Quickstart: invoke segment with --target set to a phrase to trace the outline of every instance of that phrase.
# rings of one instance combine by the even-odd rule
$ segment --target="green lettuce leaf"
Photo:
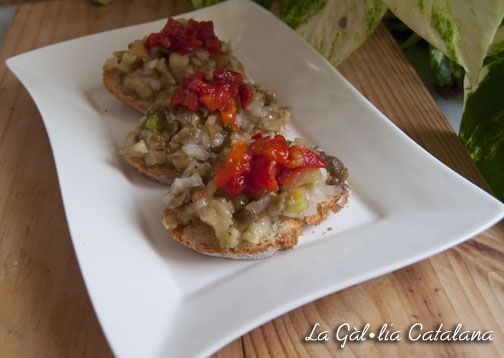
[[[470,154],[496,195],[500,200],[504,201],[504,25],[501,24],[488,53],[484,60],[484,65],[480,75],[477,88],[467,94],[460,132],[460,137]]]
[[[379,24],[387,9],[382,0],[284,0],[280,13],[280,18],[293,28],[333,64],[337,65],[345,59],[371,35]]]
[[[450,58],[465,68],[468,84],[472,88],[477,84],[483,61],[504,14],[504,0],[482,0],[478,1],[470,0],[384,0],[385,3],[394,14],[409,27],[432,45],[440,50]]]

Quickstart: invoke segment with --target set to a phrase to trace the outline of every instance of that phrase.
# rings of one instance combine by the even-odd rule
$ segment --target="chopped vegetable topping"
[[[276,192],[279,188],[284,189],[295,188],[300,183],[306,183],[317,176],[312,169],[322,168],[326,166],[324,160],[315,152],[297,145],[290,146],[283,135],[276,135],[272,137],[263,137],[257,133],[253,138],[254,142],[248,146],[242,142],[235,142],[227,156],[225,162],[217,165],[216,172],[213,182],[231,196],[237,196],[242,193],[252,198],[257,199],[270,192]],[[297,208],[303,207],[304,203],[298,200]],[[300,198],[300,194],[296,193],[294,198]]]
[[[284,170],[281,175],[278,176],[277,180],[279,185],[284,189],[288,189],[301,186],[315,182],[321,179],[321,175],[319,169],[305,168],[297,168],[295,169]]]
[[[246,186],[245,191],[248,196],[255,198],[260,198],[268,192],[274,192],[278,190],[278,185],[276,179],[277,165],[276,161],[268,157],[260,155],[254,155],[251,162],[251,168],[250,175],[247,176],[246,181]]]
[[[259,156],[264,156],[270,158],[278,163],[283,165],[287,163],[289,159],[289,146],[285,138],[281,135],[276,135],[272,138],[268,137],[264,137],[259,133],[254,136],[255,142],[251,144],[250,148],[254,155]]]
[[[294,188],[288,192],[286,199],[285,206],[286,204],[286,210],[293,213],[300,214],[304,212],[309,206],[309,201],[303,188]]]
[[[217,165],[216,170],[216,175],[213,180],[215,184],[222,188],[232,196],[237,196],[245,189],[245,177],[250,171],[250,163],[252,156],[247,146],[244,142],[235,142],[227,156],[225,162]]]
[[[231,125],[236,128],[237,126],[235,122],[237,109],[236,100],[239,99],[242,108],[246,108],[251,102],[253,98],[253,92],[249,85],[242,81],[242,76],[239,72],[231,71],[220,67],[215,69],[212,80],[207,80],[203,72],[196,72],[189,75],[180,83],[180,90],[173,94],[171,98],[171,104],[175,109],[183,106],[187,107],[190,111],[194,112],[201,108],[205,108],[211,111],[220,111],[222,124]]]
[[[160,46],[175,52],[182,54],[189,54],[202,47],[211,53],[215,53],[219,51],[221,47],[221,41],[214,35],[213,21],[197,21],[190,19],[184,24],[170,17],[163,29],[159,32],[150,34],[145,41],[145,47],[148,49],[153,47]]]
[[[163,119],[161,118],[161,114],[156,112],[155,112],[148,114],[143,124],[143,127],[150,130],[154,131],[159,132],[162,130],[163,123]]]

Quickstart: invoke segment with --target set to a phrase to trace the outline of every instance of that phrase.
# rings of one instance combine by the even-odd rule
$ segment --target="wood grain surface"
[[[84,1],[45,1],[20,4],[0,52],[0,357],[65,356],[105,357],[113,356],[94,314],[79,271],[67,228],[50,146],[39,114],[27,92],[6,68],[4,62],[8,57],[55,42],[105,30],[161,18],[188,10],[186,1],[149,1],[117,0],[107,7],[93,6]],[[504,355],[504,226],[502,222],[481,235],[448,251],[401,270],[344,290],[303,306],[257,328],[217,352],[217,357],[346,356],[419,356],[496,357]],[[354,54],[338,68],[361,92],[410,137],[450,167],[483,188],[487,186],[443,115],[386,30],[382,27]],[[405,330],[414,322],[421,322],[427,328],[441,323],[449,327],[460,322],[468,329],[494,330],[494,341],[490,343],[413,344],[404,340],[398,343],[378,343],[369,341],[339,349],[334,341],[323,343],[304,343],[303,338],[316,321],[325,330],[331,330],[344,321],[358,327],[368,322],[374,327],[391,322],[396,329]]]

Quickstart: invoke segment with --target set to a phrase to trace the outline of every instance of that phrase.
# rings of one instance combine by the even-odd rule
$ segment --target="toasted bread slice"
[[[132,94],[125,93],[122,86],[120,74],[118,72],[108,71],[103,71],[103,83],[110,93],[113,95],[119,100],[125,103],[130,104],[142,111],[146,111],[152,104],[154,101],[144,100],[137,98]]]
[[[180,226],[174,229],[168,230],[173,239],[198,252],[206,255],[236,259],[244,259],[251,260],[268,258],[281,250],[286,250],[291,249],[298,244],[298,237],[303,233],[303,224],[297,219],[282,218],[278,224],[276,230],[264,241],[261,244],[255,245],[242,241],[238,246],[231,248],[222,248],[218,245],[218,241],[211,226],[197,220],[186,226]],[[167,221],[167,217],[176,215],[172,211],[165,209],[163,215],[163,222]]]
[[[338,195],[332,196],[321,202],[317,204],[317,213],[307,216],[303,220],[304,224],[308,226],[318,225],[327,219],[330,211],[337,213],[347,205],[350,192],[348,183],[343,184],[342,192]]]
[[[303,233],[304,226],[317,225],[324,221],[327,217],[330,210],[336,213],[347,205],[350,192],[346,184],[342,191],[339,195],[330,197],[324,201],[317,204],[317,213],[302,219],[297,219],[282,217],[276,225],[276,230],[265,240],[261,244],[255,245],[242,241],[238,246],[231,248],[221,248],[212,228],[208,225],[199,220],[197,220],[186,226],[180,226],[174,229],[170,229],[166,223],[176,220],[175,214],[170,209],[165,209],[163,213],[163,224],[173,239],[198,252],[206,255],[236,259],[245,259],[249,260],[264,259],[272,256],[279,251],[291,249],[297,245],[299,236]]]
[[[125,92],[121,82],[121,76],[119,72],[115,71],[103,71],[102,80],[104,85],[110,93],[120,101],[131,105],[144,112],[155,103],[155,99],[148,100],[144,100],[139,98],[133,94]],[[236,66],[244,78],[246,78],[243,66],[238,60],[235,60]]]
[[[165,166],[147,166],[143,159],[130,156],[126,155],[122,155],[128,164],[136,170],[141,174],[149,178],[160,182],[164,184],[171,184],[175,178],[180,177],[180,172],[176,170],[169,168]]]

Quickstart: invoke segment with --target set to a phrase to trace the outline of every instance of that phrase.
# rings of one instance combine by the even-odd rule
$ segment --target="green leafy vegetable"
[[[386,11],[384,3],[380,0],[345,0],[307,1],[284,1],[280,14],[280,17],[292,27],[330,61],[336,66],[345,59],[371,35],[379,24]]]
[[[399,44],[400,48],[404,51],[418,44],[423,44],[426,42],[424,40],[410,29],[396,17],[388,11],[384,17],[383,21],[385,25]]]
[[[501,24],[484,62],[484,66],[478,84],[477,89],[467,94],[464,112],[460,130],[460,138],[466,146],[470,154],[498,198],[504,201],[504,84],[504,25]]]
[[[391,12],[387,12],[384,17],[383,20],[387,28],[396,40],[400,43],[406,40],[411,36],[414,32],[395,16]]]
[[[485,120],[475,127],[469,136],[466,136],[464,142],[472,158],[475,162],[497,197],[504,202],[504,111],[503,109]]]
[[[160,132],[163,128],[164,119],[163,119],[161,114],[156,112],[148,114],[142,126],[146,129],[152,130],[153,131]]]
[[[301,25],[307,22],[326,5],[326,0],[285,0],[283,3],[280,14],[280,16],[288,25],[294,29],[296,29]]]
[[[443,1],[431,0],[383,0],[393,13],[411,29],[435,47],[439,49],[451,59],[464,67],[467,77],[469,86],[475,86],[478,81],[479,74],[483,61],[504,13],[504,0],[482,0],[477,2],[470,0],[447,0]]]
[[[454,61],[449,58],[433,46],[429,46],[429,64],[434,81],[434,84],[439,93],[446,96],[463,92],[464,69]]]

